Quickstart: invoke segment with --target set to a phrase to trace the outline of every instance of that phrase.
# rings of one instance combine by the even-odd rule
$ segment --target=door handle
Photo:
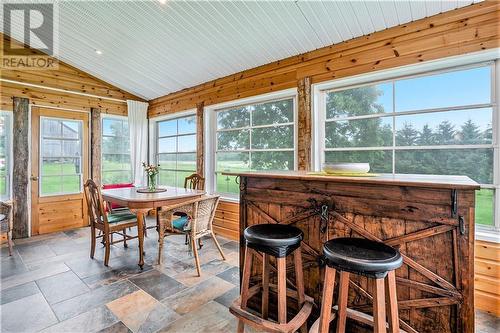
[[[39,178],[36,176],[32,176],[29,178],[33,181],[38,181]]]

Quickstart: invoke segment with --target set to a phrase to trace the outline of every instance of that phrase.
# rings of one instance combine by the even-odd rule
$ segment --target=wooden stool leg
[[[268,318],[268,314],[269,294],[269,276],[270,270],[269,259],[269,255],[264,253],[263,254],[263,263],[262,284],[262,318],[267,320]]]
[[[295,272],[297,292],[298,308],[301,309],[305,301],[304,281],[303,276],[302,258],[301,253],[301,246],[293,253],[294,260]],[[301,326],[300,331],[303,333],[307,333],[307,322],[306,322]]]
[[[349,273],[342,271],[340,274],[339,288],[338,305],[338,311],[337,328],[336,333],[345,333],[347,314],[348,291],[349,289]]]
[[[375,333],[386,333],[386,325],[385,304],[384,281],[383,277],[382,279],[375,279],[374,282],[373,305],[374,329]]]
[[[396,289],[396,284],[395,271],[390,271],[387,276],[385,280],[387,297],[388,312],[389,333],[399,333],[399,322],[398,309]]]
[[[277,287],[278,297],[278,322],[281,324],[286,324],[287,320],[287,308],[286,301],[287,303],[286,290],[286,257],[281,258],[276,258],[277,266],[277,272],[278,276],[277,281],[278,289]]]
[[[240,304],[241,309],[246,310],[247,307],[248,295],[250,280],[251,270],[253,258],[253,251],[246,246],[245,253],[243,271],[241,286],[241,306]],[[238,333],[244,333],[244,324],[242,320],[239,320],[238,325]]]
[[[332,305],[334,285],[335,279],[335,269],[334,269],[326,265],[325,270],[325,275],[323,287],[322,300],[320,316],[319,329],[319,333],[329,333],[329,328],[330,318]]]

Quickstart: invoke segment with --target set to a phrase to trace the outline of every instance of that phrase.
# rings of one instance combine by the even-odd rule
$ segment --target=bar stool
[[[312,309],[313,299],[305,294],[302,268],[301,245],[303,234],[301,230],[293,226],[277,224],[259,224],[245,228],[244,235],[246,245],[240,297],[234,301],[230,308],[230,312],[238,318],[238,333],[244,332],[244,324],[250,325],[258,329],[271,332],[295,332],[300,328],[302,332],[307,332],[306,323]],[[262,282],[250,288],[250,278],[253,258],[260,255],[256,252],[261,252],[263,265],[262,276]],[[286,274],[286,257],[293,253],[297,291],[286,288],[287,279]],[[277,290],[278,306],[278,322],[268,320],[269,289]],[[249,299],[262,290],[261,317],[248,310],[247,305]],[[299,310],[293,319],[287,322],[287,295],[297,300]],[[270,256],[276,257],[277,275],[277,286],[269,283],[270,273]]]
[[[360,238],[336,238],[324,243],[323,248],[326,264],[320,317],[312,326],[310,332],[328,333],[331,319],[332,302],[336,270],[340,271],[338,306],[333,307],[337,312],[337,333],[345,331],[347,317],[369,324],[373,324],[375,333],[386,332],[386,322],[384,281],[387,294],[389,317],[389,332],[399,332],[399,322],[396,291],[395,269],[399,268],[402,264],[402,257],[399,251],[382,243]],[[374,279],[373,306],[373,320],[369,315],[347,308],[349,281],[349,273],[361,275]]]

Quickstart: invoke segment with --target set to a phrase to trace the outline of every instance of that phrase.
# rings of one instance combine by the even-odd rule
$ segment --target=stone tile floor
[[[179,332],[236,332],[236,321],[228,310],[228,306],[239,293],[238,263],[238,244],[218,236],[227,258],[223,262],[212,241],[207,238],[201,251],[202,277],[196,277],[193,257],[185,245],[183,236],[170,236],[166,238],[163,265],[156,265],[157,247],[156,233],[152,229],[145,241],[146,263],[142,272],[137,265],[138,260],[137,241],[130,241],[128,249],[119,243],[112,246],[110,264],[107,268],[102,263],[104,252],[102,246],[97,246],[95,260],[89,259],[89,228],[45,235],[16,241],[14,256],[10,257],[6,248],[2,246],[0,271],[1,279],[0,293],[1,332]],[[486,333],[498,332],[500,328],[500,319],[484,313],[477,313],[477,332]]]

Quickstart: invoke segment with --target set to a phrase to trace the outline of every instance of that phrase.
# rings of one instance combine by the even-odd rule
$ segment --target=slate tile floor
[[[0,322],[1,332],[105,332],[110,333],[133,332],[236,332],[236,321],[228,310],[228,305],[238,296],[238,247],[237,243],[218,237],[227,257],[227,261],[222,261],[212,241],[207,238],[201,251],[202,278],[195,277],[194,261],[185,245],[183,236],[166,237],[163,263],[160,267],[155,263],[157,252],[157,236],[152,230],[145,241],[146,263],[142,272],[137,266],[138,254],[136,241],[130,241],[128,249],[119,244],[112,245],[110,265],[107,269],[102,262],[104,253],[102,246],[97,246],[95,260],[89,258],[89,228],[75,230],[30,238],[16,241],[14,256],[9,257],[5,247],[1,248]],[[500,319],[484,313],[477,313],[477,332],[485,333],[498,332],[500,328]]]

